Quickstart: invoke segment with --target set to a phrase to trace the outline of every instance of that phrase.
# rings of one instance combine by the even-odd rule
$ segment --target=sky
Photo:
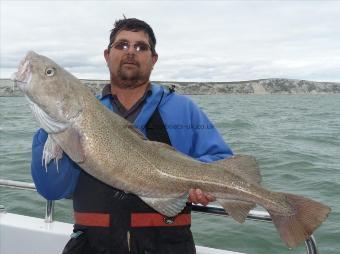
[[[107,47],[110,31],[113,27],[114,21],[124,16],[139,18],[150,24],[154,31],[157,39],[156,49],[160,57],[152,73],[151,80],[166,81],[236,81],[269,78],[284,78],[340,82],[340,1],[313,0],[277,1],[266,0],[262,1],[251,0],[225,1],[75,1],[46,0],[34,1],[0,0],[0,78],[9,78],[27,51],[32,50],[49,57],[81,79],[110,79],[103,55],[103,50]]]

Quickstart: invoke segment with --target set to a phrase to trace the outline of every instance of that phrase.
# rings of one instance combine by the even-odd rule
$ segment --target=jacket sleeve
[[[62,157],[58,163],[58,169],[55,162],[51,161],[48,165],[46,169],[42,162],[42,158],[43,150],[48,135],[43,129],[39,129],[37,133],[33,136],[31,171],[33,180],[39,193],[48,200],[54,200],[71,197],[75,188],[78,178],[80,169],[64,152]]]
[[[228,145],[223,139],[219,132],[201,109],[187,97],[179,95],[169,95],[167,101],[163,105],[161,112],[162,117],[167,129],[172,145],[178,150],[198,160],[205,162],[210,162],[223,159],[232,156],[233,152]]]
[[[192,138],[192,145],[190,150],[190,154],[195,158],[201,161],[206,162],[210,162],[223,159],[229,157],[233,155],[233,153],[229,146],[223,139],[219,132],[203,111],[198,108],[194,103],[191,107],[192,116],[191,114]]]

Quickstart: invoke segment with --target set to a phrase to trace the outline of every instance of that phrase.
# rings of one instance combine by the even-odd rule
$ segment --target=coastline
[[[229,94],[265,95],[268,94],[284,94],[288,95],[303,94],[308,94],[312,95],[319,94],[340,94],[340,83],[330,82],[320,82],[292,79],[269,78],[271,79],[264,79],[244,81],[228,82],[189,82],[155,81],[151,81],[166,87],[175,87],[175,91],[180,94],[191,95],[206,95]],[[9,79],[0,79],[0,97],[23,96],[22,92],[15,86],[13,81]],[[108,80],[102,80],[80,79],[82,83],[89,87],[94,94],[98,94],[107,83],[111,82]]]

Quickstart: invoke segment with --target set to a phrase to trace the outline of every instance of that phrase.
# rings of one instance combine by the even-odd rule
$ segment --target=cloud
[[[340,65],[340,50],[339,46],[340,40],[337,24],[340,24],[340,3],[335,1],[194,1],[66,1],[0,1],[0,24],[1,32],[0,49],[1,77],[8,77],[15,69],[20,60],[28,50],[34,50],[50,57],[81,78],[93,78],[108,79],[108,74],[103,57],[103,51],[107,45],[110,30],[115,20],[123,16],[140,18],[151,24],[157,37],[157,50],[159,54],[159,60],[152,75],[153,80],[219,81],[244,80],[275,77],[283,77],[330,81],[340,81],[340,72],[336,72]]]

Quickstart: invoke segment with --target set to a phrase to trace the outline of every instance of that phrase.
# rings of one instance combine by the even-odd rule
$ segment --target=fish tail
[[[280,214],[276,211],[272,210],[268,210],[269,214],[270,214],[274,224],[279,232],[281,239],[286,243],[288,247],[293,248],[297,246],[300,242],[304,241],[310,237],[313,232],[327,217],[331,209],[327,206],[313,200],[303,197],[291,194],[284,193],[285,198],[288,203],[292,208],[293,214],[287,216],[287,215]]]

